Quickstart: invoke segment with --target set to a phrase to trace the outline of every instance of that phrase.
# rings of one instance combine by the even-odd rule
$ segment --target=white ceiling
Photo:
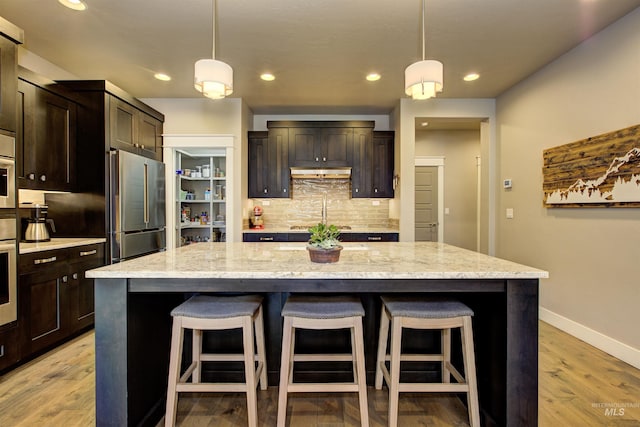
[[[226,62],[234,68],[234,97],[241,97],[256,114],[387,114],[404,95],[404,68],[421,58],[421,0],[218,0],[216,58]],[[201,96],[193,89],[193,63],[200,58],[210,58],[212,53],[212,0],[85,0],[89,8],[82,13],[66,9],[55,0],[1,0],[0,15],[25,31],[25,48],[83,79],[106,79],[139,98],[170,97],[190,98]],[[426,8],[426,57],[443,61],[445,72],[443,98],[493,98],[622,16],[640,6],[640,0],[428,0]],[[168,73],[174,79],[166,84],[151,77],[157,71]],[[480,72],[481,79],[466,84],[461,77],[471,71]],[[364,77],[369,71],[377,71],[383,76],[379,82],[367,82]],[[276,80],[268,84],[257,77],[264,71],[275,73]]]

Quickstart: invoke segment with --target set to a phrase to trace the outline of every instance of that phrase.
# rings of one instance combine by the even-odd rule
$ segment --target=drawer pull
[[[43,264],[53,262],[57,260],[57,256],[53,256],[49,258],[39,259],[35,259],[34,262],[35,265]]]
[[[275,239],[272,237],[260,237],[260,241],[272,241]]]
[[[380,236],[368,236],[368,240],[371,241],[381,241],[382,239],[382,237]]]
[[[97,250],[95,249],[93,250],[85,251],[81,251],[80,254],[81,258],[83,256],[87,256],[96,254],[97,252]]]

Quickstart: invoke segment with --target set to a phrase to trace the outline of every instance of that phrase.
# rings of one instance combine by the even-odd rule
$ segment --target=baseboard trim
[[[556,313],[544,308],[540,307],[539,312],[539,316],[540,320],[544,321],[613,356],[639,369],[640,369],[640,350],[623,343]]]

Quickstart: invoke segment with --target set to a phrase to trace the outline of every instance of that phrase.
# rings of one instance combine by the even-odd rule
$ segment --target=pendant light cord
[[[422,54],[422,58],[423,62],[425,59],[425,55],[426,47],[425,49],[426,41],[426,29],[425,22],[426,8],[425,4],[426,0],[423,0],[422,3]]]
[[[215,59],[216,43],[215,39],[216,33],[216,9],[217,4],[216,0],[212,0],[212,59]]]

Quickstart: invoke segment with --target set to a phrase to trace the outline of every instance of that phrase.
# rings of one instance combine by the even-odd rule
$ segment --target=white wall
[[[548,321],[640,368],[640,295],[639,268],[640,208],[544,208],[542,204],[542,150],[640,123],[640,8],[631,13],[497,98],[497,108],[500,178],[513,178],[512,191],[498,189],[497,255],[550,271],[550,278],[541,282],[541,317]],[[514,208],[515,219],[505,219],[505,208]]]

